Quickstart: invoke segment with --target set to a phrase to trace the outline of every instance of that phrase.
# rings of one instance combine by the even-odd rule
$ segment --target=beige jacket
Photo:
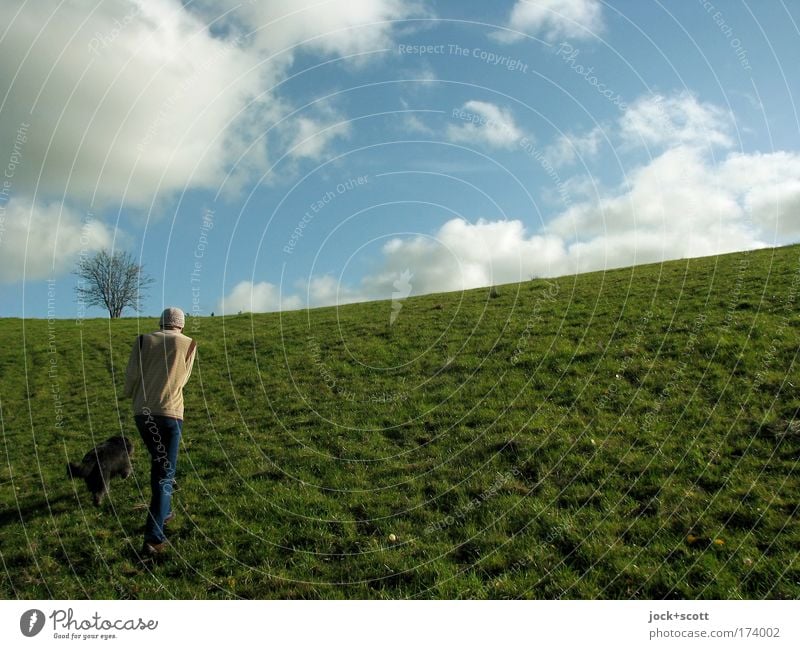
[[[125,376],[124,396],[132,398],[134,414],[151,414],[183,419],[184,407],[182,390],[190,377],[196,353],[196,345],[194,341],[177,330],[161,330],[156,332],[139,336],[133,346]]]

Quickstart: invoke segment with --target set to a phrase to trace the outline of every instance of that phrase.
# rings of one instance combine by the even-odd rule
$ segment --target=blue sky
[[[199,315],[300,308],[463,288],[789,243],[800,240],[800,131],[795,96],[798,87],[799,6],[784,2],[555,0],[492,2],[435,2],[420,0],[281,1],[242,3],[115,0],[101,3],[11,3],[6,12],[13,17],[0,38],[0,71],[5,89],[0,115],[0,316],[77,318],[85,313],[74,297],[74,264],[101,248],[129,250],[156,280],[141,312],[153,315],[169,304]],[[93,307],[84,315],[104,316]]]

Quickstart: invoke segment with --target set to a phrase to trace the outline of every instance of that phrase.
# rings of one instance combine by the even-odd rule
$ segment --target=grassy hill
[[[495,297],[488,289],[409,298],[390,325],[390,301],[300,312],[191,319],[185,332],[198,340],[200,357],[186,394],[187,407],[171,557],[148,567],[137,562],[148,495],[148,460],[121,392],[122,375],[135,333],[156,328],[155,320],[84,321],[0,320],[0,419],[4,439],[0,467],[0,596],[35,598],[289,597],[800,598],[798,362],[800,246],[500,286]],[[64,463],[82,456],[95,442],[122,431],[136,441],[135,476],[113,483],[110,502],[95,510],[82,484],[66,481]]]

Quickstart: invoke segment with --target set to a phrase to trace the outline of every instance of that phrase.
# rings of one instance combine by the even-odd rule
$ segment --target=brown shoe
[[[149,541],[145,541],[143,545],[142,553],[145,557],[153,557],[163,555],[167,550],[170,542],[166,541],[159,543]]]

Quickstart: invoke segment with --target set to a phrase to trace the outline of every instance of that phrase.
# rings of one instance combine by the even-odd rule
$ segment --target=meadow
[[[0,597],[11,598],[800,598],[800,432],[798,382],[800,246],[641,266],[467,291],[293,312],[188,318],[186,332],[198,341],[199,356],[186,394],[186,415],[169,555],[153,563],[138,560],[148,495],[148,458],[120,389],[130,348],[137,332],[156,329],[156,318],[64,320],[0,319],[0,422],[3,439],[0,472]],[[112,483],[109,501],[95,509],[82,483],[67,481],[64,465],[114,433],[129,435],[136,445],[133,477]]]

